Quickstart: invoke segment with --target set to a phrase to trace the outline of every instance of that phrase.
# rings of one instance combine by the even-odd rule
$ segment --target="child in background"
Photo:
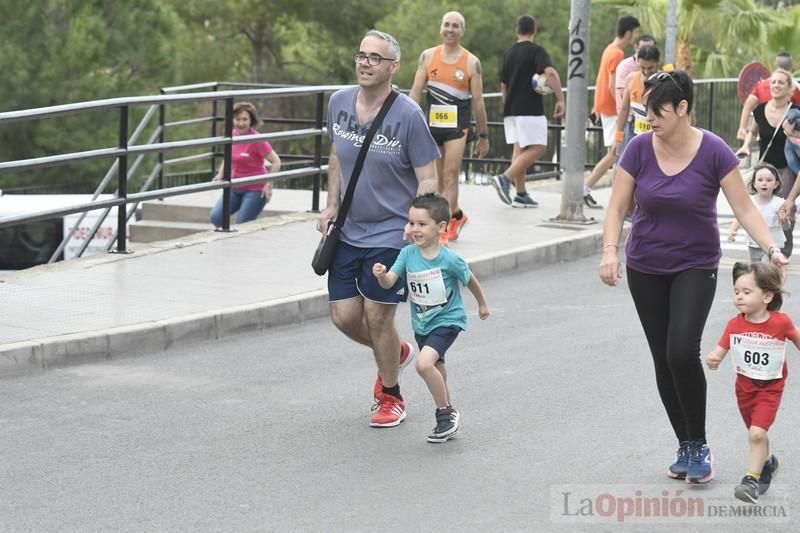
[[[787,338],[799,349],[798,331],[790,318],[780,311],[783,291],[780,270],[772,264],[737,262],[733,268],[735,304],[741,313],[730,320],[717,346],[706,358],[706,365],[715,371],[730,349],[737,374],[735,388],[739,410],[747,428],[750,445],[749,458],[746,473],[734,493],[737,499],[755,504],[759,496],[767,491],[779,467],[778,459],[769,452],[768,431],[774,421],[781,400],[788,371],[785,356]]]
[[[768,163],[759,163],[754,167],[752,177],[748,184],[748,189],[756,206],[760,211],[769,229],[778,248],[783,248],[786,239],[783,230],[791,228],[791,222],[785,211],[781,209],[783,198],[774,195],[781,188],[781,182],[778,170],[772,165]],[[751,262],[763,262],[767,254],[753,240],[748,237],[748,249]],[[735,219],[731,226],[728,238],[730,242],[734,241],[740,225]]]
[[[406,232],[412,239],[414,244],[404,247],[389,271],[382,263],[374,263],[373,273],[382,287],[391,288],[401,276],[407,280],[410,300],[412,325],[420,351],[415,364],[418,372],[425,382],[436,404],[436,426],[426,440],[433,443],[441,443],[455,437],[459,427],[459,413],[453,408],[447,383],[447,374],[445,366],[445,354],[460,332],[466,329],[466,315],[460,292],[459,282],[469,288],[478,303],[479,317],[483,320],[489,316],[489,310],[479,283],[463,259],[451,250],[440,245],[440,235],[445,231],[451,216],[448,201],[438,193],[428,193],[417,197],[411,204]]]

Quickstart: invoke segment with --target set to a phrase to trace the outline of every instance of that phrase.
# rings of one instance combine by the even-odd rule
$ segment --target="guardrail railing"
[[[87,212],[102,209],[101,217],[95,223],[78,254],[82,254],[112,208],[117,207],[116,233],[108,245],[109,252],[116,243],[116,253],[127,252],[126,226],[140,202],[199,192],[223,189],[223,231],[230,231],[231,146],[258,140],[291,141],[313,138],[313,153],[295,156],[303,161],[304,167],[252,177],[236,183],[247,184],[312,176],[312,211],[318,211],[322,179],[327,170],[323,152],[325,95],[345,86],[268,86],[257,84],[210,82],[161,89],[162,95],[116,98],[0,113],[0,124],[47,119],[72,114],[108,110],[117,111],[118,139],[116,146],[41,157],[0,162],[0,172],[24,171],[97,159],[115,159],[89,201],[36,213],[0,218],[0,229],[75,213],[83,213],[76,228]],[[737,79],[695,80],[695,124],[712,130],[734,143],[740,110],[736,89]],[[313,97],[314,102],[302,117],[266,117],[265,122],[294,129],[232,138],[232,112],[234,100],[303,97]],[[494,157],[478,160],[465,153],[464,169],[468,173],[479,166],[487,173],[494,173],[508,164],[511,149],[505,145],[502,130],[502,104],[499,93],[485,94]],[[164,178],[167,167],[206,160],[210,161],[209,171],[212,176],[220,160],[225,162],[222,181],[164,187]],[[550,121],[548,150],[538,163],[537,177],[560,176],[563,125]],[[170,106],[210,103],[211,115],[167,121]],[[603,155],[602,128],[589,126],[587,130],[588,155],[587,168]],[[168,130],[209,124],[209,136],[169,141],[166,135]],[[147,174],[137,192],[128,192],[129,183],[143,164],[144,156],[157,154],[158,161]],[[143,118],[129,136],[131,108],[148,106]],[[167,158],[168,152],[206,148],[211,150],[187,156]],[[117,175],[115,198],[97,199]],[[51,263],[59,257],[72,235],[70,230],[50,259]],[[144,144],[136,144],[157,116],[158,123]],[[553,105],[548,99],[545,106],[548,115]],[[591,102],[594,88],[590,87],[587,97]]]
[[[305,176],[314,176],[311,210],[318,211],[322,175],[327,172],[327,166],[322,165],[323,109],[326,94],[344,86],[300,87],[234,90],[138,97],[126,97],[0,113],[0,124],[46,119],[76,113],[106,110],[117,110],[119,131],[117,146],[48,156],[0,162],[0,173],[40,168],[96,159],[115,159],[115,165],[106,174],[91,201],[36,213],[0,218],[0,228],[72,214],[117,207],[117,226],[115,238],[116,252],[124,254],[127,250],[126,224],[133,212],[125,207],[143,201],[198,192],[223,189],[223,231],[230,231],[231,146],[235,144],[264,140],[275,141],[315,138],[312,166],[251,177],[237,182],[243,184],[261,183]],[[170,160],[163,159],[166,152],[205,147],[223,147],[222,158],[225,164],[222,181],[148,190],[130,194],[127,187],[131,172],[128,166],[131,158],[154,153],[159,154],[159,163],[145,182],[145,188],[149,188],[155,175],[162,177],[165,164],[207,157],[212,158],[212,170],[214,165],[214,152]],[[314,128],[232,137],[234,100],[291,97],[302,95],[315,95]],[[164,134],[167,124],[164,120],[166,105],[205,102],[224,103],[222,135],[214,135],[219,116],[175,122],[170,125],[195,124],[210,121],[212,125],[212,136],[175,141],[164,141]],[[149,120],[153,115],[155,105],[159,110],[159,125],[154,135],[144,144],[134,144],[144,127],[143,123],[129,136],[129,118],[132,106],[150,106],[145,116]],[[97,200],[98,196],[115,172],[117,176],[116,198]]]

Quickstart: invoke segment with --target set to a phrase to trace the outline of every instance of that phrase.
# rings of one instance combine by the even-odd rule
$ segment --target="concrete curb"
[[[23,342],[0,345],[0,377],[20,375],[42,370],[168,350],[173,346],[200,340],[208,340],[326,317],[329,313],[326,290],[314,290],[305,293],[251,304],[104,330],[61,335]],[[532,269],[560,262],[575,260],[598,253],[602,247],[602,228],[594,227],[577,229],[575,235],[532,244],[500,252],[468,258],[468,263],[477,277],[482,280],[508,273]]]

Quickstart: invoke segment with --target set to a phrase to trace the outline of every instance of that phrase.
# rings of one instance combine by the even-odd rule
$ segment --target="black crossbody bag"
[[[386,99],[366,134],[352,171],[350,180],[335,221],[330,221],[326,232],[322,237],[315,251],[311,264],[315,273],[320,276],[324,275],[331,266],[340,237],[340,233],[343,226],[352,201],[356,185],[363,166],[364,161],[372,141],[384,118],[398,95],[397,91],[392,90]]]

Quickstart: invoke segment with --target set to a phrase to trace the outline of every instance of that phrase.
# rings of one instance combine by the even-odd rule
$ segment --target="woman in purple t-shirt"
[[[632,139],[620,161],[604,226],[604,249],[598,273],[604,283],[613,287],[623,275],[618,250],[624,215],[633,203],[637,205],[625,248],[628,285],[653,358],[659,394],[679,443],[677,457],[666,473],[671,477],[693,483],[705,483],[713,478],[712,458],[706,439],[706,382],[700,358],[700,339],[715,294],[718,264],[721,254],[716,208],[720,188],[730,203],[737,218],[775,264],[784,267],[788,262],[773,241],[768,228],[747,193],[738,166],[738,159],[722,140],[713,133],[693,127],[690,118],[693,100],[693,83],[685,71],[657,72],[644,82],[647,116],[653,130]]]
[[[234,182],[238,179],[260,175],[268,172],[265,166],[265,160],[270,162],[270,172],[279,172],[281,165],[281,159],[266,140],[257,142],[236,144],[232,145],[231,166],[231,177]],[[238,213],[237,224],[245,223],[256,219],[272,196],[273,187],[271,180],[263,183],[231,187],[231,215]],[[256,135],[260,133],[255,129],[260,123],[255,106],[248,102],[239,102],[233,108],[233,136],[244,135]],[[223,227],[223,200],[221,196],[211,210],[210,218],[215,227]],[[224,163],[222,163],[212,181],[219,181],[223,179]]]

